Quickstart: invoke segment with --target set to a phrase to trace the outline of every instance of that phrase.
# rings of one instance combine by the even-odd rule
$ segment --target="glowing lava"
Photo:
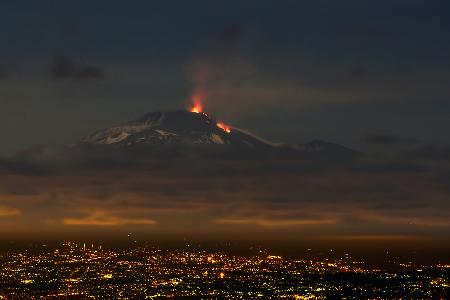
[[[190,111],[194,113],[201,113],[203,112],[203,108],[200,99],[200,97],[194,96],[193,99],[193,106]]]
[[[229,133],[231,132],[231,130],[229,126],[221,122],[217,122],[217,126],[226,132]]]
[[[197,104],[195,105],[191,108],[191,112],[196,113],[200,113],[202,112],[202,108],[201,105]]]
[[[201,104],[201,101],[199,101],[198,97],[194,97],[193,102],[194,103],[192,109],[191,107],[190,112],[195,113],[203,114],[207,116],[203,111],[203,108]],[[227,125],[222,122],[217,122],[216,125],[224,131],[228,133],[231,133],[231,129],[230,126]]]

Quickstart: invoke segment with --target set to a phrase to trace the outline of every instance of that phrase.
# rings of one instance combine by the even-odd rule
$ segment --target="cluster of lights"
[[[449,265],[425,265],[394,263],[409,272],[387,272],[366,267],[364,261],[353,259],[347,254],[338,257],[304,258],[288,258],[271,254],[264,249],[247,256],[238,256],[219,251],[211,252],[200,250],[163,250],[153,247],[141,247],[117,251],[105,249],[100,246],[71,243],[64,243],[60,248],[52,250],[43,246],[40,251],[11,251],[0,253],[0,260],[2,264],[0,271],[0,299],[25,299],[77,297],[111,299],[119,295],[125,299],[143,298],[172,298],[183,297],[233,299],[321,299],[331,295],[341,298],[371,298],[375,299],[406,298],[421,298],[427,299],[450,296],[450,282],[447,276]],[[341,281],[349,273],[358,273],[361,282]]]

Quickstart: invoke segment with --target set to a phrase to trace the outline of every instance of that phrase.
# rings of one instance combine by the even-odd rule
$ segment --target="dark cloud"
[[[447,169],[440,171],[435,174],[437,182],[440,183],[442,188],[448,192],[449,198],[450,196],[450,169]]]
[[[405,173],[424,172],[430,169],[426,166],[417,162],[404,160],[405,161],[382,161],[362,162],[351,166],[351,169],[356,172],[365,172],[386,173],[392,174],[395,173]]]
[[[96,67],[91,66],[87,66],[85,67],[81,67],[76,74],[76,77],[82,79],[101,79],[105,77],[104,72],[100,69]]]
[[[397,71],[402,74],[410,74],[414,73],[414,69],[411,65],[405,64],[401,64],[397,66]]]
[[[48,174],[48,170],[45,167],[24,161],[0,158],[0,174],[12,174],[32,176],[43,176]]]
[[[24,181],[19,181],[15,180],[17,181],[6,182],[2,182],[0,185],[0,193],[3,194],[7,195],[26,196],[35,196],[39,195],[39,190],[36,188],[31,186]]]
[[[402,155],[410,158],[417,159],[422,159],[434,161],[446,161],[450,162],[450,146],[444,145],[425,145],[427,146],[422,146],[412,150],[403,152]]]
[[[54,78],[61,79],[66,79],[85,80],[92,79],[103,79],[105,76],[104,72],[100,68],[93,66],[85,66],[76,64],[73,60],[63,55],[56,55],[53,59],[50,69],[51,73]]]
[[[5,78],[9,75],[8,74],[5,67],[1,65],[0,66],[0,79]]]
[[[22,153],[21,160],[16,158],[15,163],[2,159],[0,177],[0,203],[3,195],[9,199],[5,204],[10,208],[19,210],[30,219],[36,220],[34,226],[38,228],[42,222],[52,222],[63,228],[67,226],[109,226],[150,225],[160,229],[178,232],[188,229],[208,231],[211,235],[215,229],[232,232],[245,228],[253,232],[258,228],[265,228],[267,237],[277,228],[308,228],[309,235],[325,235],[333,233],[344,235],[350,232],[390,234],[390,226],[396,226],[398,232],[403,234],[431,232],[436,228],[446,231],[450,225],[444,208],[448,208],[447,172],[437,171],[431,166],[425,167],[413,159],[398,161],[374,159],[367,155],[355,160],[336,161],[318,158],[285,156],[260,156],[256,158],[228,158],[196,155],[183,148],[184,155],[162,159],[157,155],[147,152],[109,152],[104,149],[63,149],[61,154],[38,147],[38,156],[30,151]],[[51,171],[39,176],[31,176],[33,172],[24,172],[31,164]]]
[[[233,44],[237,43],[243,39],[245,35],[245,31],[243,27],[238,25],[229,25],[227,26],[223,26],[218,29],[215,33],[214,35],[220,40],[224,42],[229,44]]]
[[[363,23],[348,23],[350,24],[345,24],[341,26],[336,27],[337,33],[354,38],[360,39],[361,38],[373,39],[375,38],[379,39],[380,38],[384,39],[387,38],[391,38],[395,36],[395,32],[390,29],[388,29],[377,24],[378,25]]]
[[[63,36],[67,38],[71,38],[78,37],[80,34],[77,23],[75,22],[67,16],[64,16],[60,23],[60,29]]]
[[[52,74],[55,78],[68,78],[74,76],[76,69],[74,62],[65,56],[59,55],[58,55],[53,58],[53,61],[50,69]]]
[[[359,66],[352,67],[349,71],[350,76],[355,78],[359,78],[364,77],[367,75],[367,69],[363,67]]]
[[[403,137],[395,135],[389,134],[378,133],[376,134],[368,134],[365,138],[365,142],[369,144],[376,145],[392,145],[407,144],[411,145],[412,144],[417,144],[418,142],[417,140],[413,138]]]

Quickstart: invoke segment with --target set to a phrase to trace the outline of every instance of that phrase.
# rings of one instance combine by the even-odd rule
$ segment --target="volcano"
[[[241,147],[259,149],[268,149],[278,146],[243,130],[231,127],[213,119],[204,113],[200,112],[193,112],[185,110],[177,110],[173,111],[150,112],[138,119],[121,125],[111,127],[94,133],[80,140],[82,145],[108,145],[112,147],[124,148],[147,147],[156,147],[162,145],[202,146],[209,145],[226,145],[234,147]]]
[[[217,121],[200,111],[176,110],[151,112],[135,120],[100,130],[83,138],[70,146],[62,146],[36,145],[18,152],[13,156],[17,161],[31,163],[35,165],[77,165],[108,165],[137,164],[151,160],[179,158],[199,158],[232,160],[237,159],[280,159],[325,160],[329,162],[338,162],[350,160],[360,157],[361,153],[338,144],[317,140],[297,145],[273,143],[249,132]]]
[[[235,152],[244,152],[248,154],[257,153],[267,153],[279,155],[328,158],[353,158],[359,155],[359,152],[337,144],[316,140],[300,145],[291,145],[274,143],[257,136],[245,130],[226,125],[213,119],[203,112],[196,110],[189,111],[185,110],[150,112],[135,120],[98,131],[83,138],[77,145],[81,147],[132,150],[154,150],[172,148],[206,149],[219,152],[225,149],[231,149]]]

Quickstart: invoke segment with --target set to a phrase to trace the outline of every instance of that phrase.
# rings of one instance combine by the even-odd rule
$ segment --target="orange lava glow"
[[[201,99],[203,99],[203,98],[197,95],[192,97],[193,105],[190,110],[190,112],[195,113],[199,113],[203,114],[207,116],[206,113],[203,112],[203,108]],[[231,133],[231,127],[222,122],[217,122],[216,125],[224,131],[228,133]]]
[[[193,96],[193,106],[190,111],[194,113],[202,113],[203,111],[202,103],[201,98],[200,96]]]
[[[194,113],[202,113],[202,106],[198,103],[196,103],[191,109],[190,111]]]
[[[217,126],[226,132],[229,133],[231,132],[231,130],[229,126],[221,122],[217,122]]]

